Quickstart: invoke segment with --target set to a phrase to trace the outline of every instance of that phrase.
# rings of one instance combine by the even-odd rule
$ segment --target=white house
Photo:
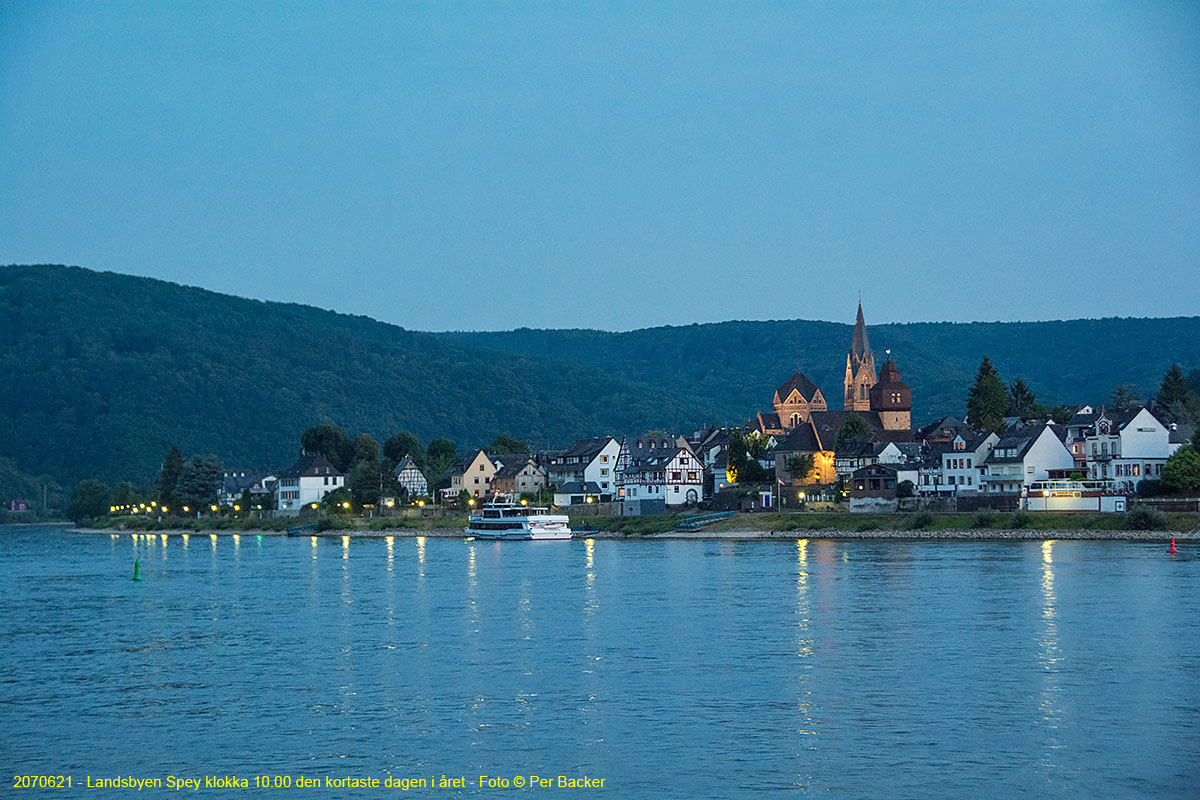
[[[275,493],[277,513],[283,516],[293,516],[299,514],[302,508],[320,503],[328,493],[344,486],[345,477],[323,456],[318,454],[303,454],[293,466],[280,473]]]
[[[610,501],[616,493],[616,464],[621,445],[614,437],[607,436],[576,441],[570,448],[550,458],[546,466],[548,483],[561,487],[568,483],[592,483],[597,487],[602,501]]]
[[[985,494],[1018,494],[1035,481],[1048,479],[1050,471],[1070,471],[1074,465],[1074,459],[1053,426],[1044,422],[1038,422],[1015,427],[998,440],[984,462],[984,471],[981,477]]]
[[[428,484],[426,479],[411,457],[405,456],[397,465],[394,470],[399,486],[405,489],[410,497],[428,496]]]
[[[646,501],[663,503],[665,507],[697,504],[702,497],[703,483],[703,465],[682,437],[661,434],[647,435],[637,437],[623,437],[618,457],[616,478],[618,494],[624,506],[631,509],[625,513],[640,513],[639,509]]]
[[[1000,438],[996,433],[975,433],[969,432],[955,432],[950,441],[938,441],[929,444],[930,456],[922,466],[919,490],[922,494],[928,496],[950,496],[981,493],[983,466],[992,449]]]
[[[1093,426],[1086,437],[1084,449],[1089,477],[1094,480],[1112,480],[1114,490],[1133,493],[1143,479],[1159,479],[1164,464],[1173,451],[1169,430],[1144,407],[1133,411],[1115,412],[1100,408]]]

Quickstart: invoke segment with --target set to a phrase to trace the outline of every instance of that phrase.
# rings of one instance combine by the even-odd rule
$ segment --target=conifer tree
[[[1186,406],[1190,393],[1190,389],[1179,364],[1173,364],[1164,376],[1156,400],[1158,407],[1165,409],[1169,409],[1178,402]]]
[[[159,503],[169,508],[176,506],[176,488],[185,463],[181,452],[176,445],[172,445],[164,461],[156,486]]]
[[[1009,415],[1025,418],[1029,416],[1031,407],[1035,405],[1035,395],[1022,377],[1017,377],[1009,388],[1010,398]]]
[[[985,354],[978,370],[976,380],[970,391],[967,403],[967,423],[978,429],[998,433],[1003,427],[1003,418],[1009,406],[1009,399],[1007,390],[997,371]]]

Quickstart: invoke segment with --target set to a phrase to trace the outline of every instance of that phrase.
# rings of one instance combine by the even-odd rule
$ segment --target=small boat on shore
[[[465,529],[465,536],[488,540],[569,540],[572,536],[568,516],[561,514],[552,514],[549,509],[505,504],[493,504],[481,508],[470,516],[468,525]]]
[[[296,537],[316,534],[317,523],[308,523],[308,524],[297,526],[287,528],[287,535],[291,537]]]

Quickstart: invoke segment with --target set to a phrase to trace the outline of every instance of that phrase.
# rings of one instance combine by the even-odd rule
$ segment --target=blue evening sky
[[[65,263],[160,278],[256,298],[306,303],[422,329],[498,329],[518,326],[628,328],[734,319],[811,318],[852,322],[859,285],[869,321],[1035,319],[1196,314],[1200,301],[1200,9],[1195,2],[769,3],[32,2],[0,0],[0,263]]]

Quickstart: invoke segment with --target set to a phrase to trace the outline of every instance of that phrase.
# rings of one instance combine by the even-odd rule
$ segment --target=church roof
[[[852,343],[851,354],[856,361],[862,361],[870,352],[870,348],[864,319],[861,305],[861,301],[858,306],[856,321],[853,334]]]
[[[811,401],[814,395],[819,391],[817,386],[801,372],[797,371],[776,390],[776,400],[780,402],[786,402],[793,390],[797,390],[806,401]]]

